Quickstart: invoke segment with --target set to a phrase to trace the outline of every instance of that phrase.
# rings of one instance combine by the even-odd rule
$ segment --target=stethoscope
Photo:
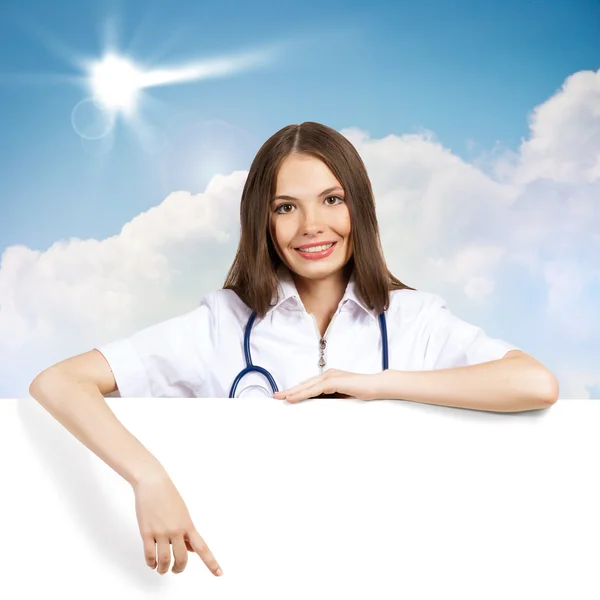
[[[250,348],[250,335],[253,324],[256,317],[256,312],[252,312],[249,318],[245,329],[244,340],[244,351],[246,366],[236,377],[230,391],[229,398],[234,398],[237,386],[243,377],[250,372],[258,372],[265,376],[272,388],[273,394],[279,391],[275,381],[271,374],[265,368],[252,364]],[[381,313],[379,317],[382,340],[382,362],[383,370],[388,370],[388,345],[387,330],[385,314]]]

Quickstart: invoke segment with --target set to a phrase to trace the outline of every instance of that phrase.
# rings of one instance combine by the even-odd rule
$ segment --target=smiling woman
[[[102,396],[114,393],[136,397],[214,397],[239,396],[265,396],[294,402],[324,396],[362,399],[397,399],[493,411],[516,411],[547,407],[558,398],[558,385],[553,374],[532,357],[505,341],[488,337],[482,329],[453,316],[440,296],[408,287],[393,276],[387,268],[381,248],[373,194],[365,166],[350,141],[326,125],[308,122],[283,128],[264,143],[252,163],[241,197],[241,240],[223,288],[206,295],[197,308],[129,336],[58,363],[35,377],[29,392],[74,435],[132,484],[147,565],[163,573],[170,567],[172,545],[176,573],[184,569],[188,550],[196,551],[215,575],[220,574],[218,563],[194,527],[184,503],[160,463],[117,421]]]
[[[222,289],[207,294],[196,309],[93,350],[89,357],[110,370],[111,391],[124,396],[265,396],[295,400],[337,393],[363,399],[389,398],[499,411],[541,408],[556,400],[558,391],[555,375],[514,345],[488,336],[481,328],[453,316],[440,296],[410,287],[395,277],[387,267],[381,245],[373,192],[367,170],[357,150],[342,134],[320,123],[307,122],[282,128],[263,144],[252,162],[240,199],[241,235],[238,248]]]
[[[378,315],[388,307],[390,290],[412,289],[394,277],[386,266],[380,242],[374,199],[370,181],[363,161],[353,145],[343,136],[331,128],[315,123],[304,123],[283,128],[268,140],[257,153],[247,178],[241,201],[242,234],[239,247],[224,286],[232,290],[263,319],[276,294],[279,278],[276,271],[282,265],[290,271],[307,310],[323,320],[326,314],[335,312],[350,278],[354,273],[358,294]],[[323,255],[312,256],[297,250],[302,247],[334,243]]]

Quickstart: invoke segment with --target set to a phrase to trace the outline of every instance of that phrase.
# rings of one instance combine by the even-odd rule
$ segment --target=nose
[[[304,235],[317,235],[324,232],[325,227],[323,221],[322,214],[315,208],[311,207],[303,211],[303,218],[301,226]]]

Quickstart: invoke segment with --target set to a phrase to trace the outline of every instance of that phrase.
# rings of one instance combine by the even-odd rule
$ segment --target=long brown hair
[[[287,125],[270,137],[260,148],[251,165],[242,193],[240,210],[241,236],[236,255],[227,275],[223,288],[235,291],[242,301],[257,313],[257,318],[263,318],[277,295],[278,282],[277,271],[282,262],[274,247],[269,230],[269,210],[270,202],[276,191],[277,173],[284,158],[293,153],[312,156],[324,162],[342,185],[350,215],[353,252],[346,266],[350,272],[354,272],[357,292],[368,307],[380,313],[389,307],[389,291],[396,289],[414,289],[402,283],[389,271],[384,258],[376,215],[374,196],[366,168],[359,154],[349,140],[332,128],[315,122]]]

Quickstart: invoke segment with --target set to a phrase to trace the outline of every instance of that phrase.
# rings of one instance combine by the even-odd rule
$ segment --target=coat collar
[[[294,282],[290,271],[285,264],[281,264],[278,268],[277,273],[279,282],[278,285],[278,297],[275,303],[267,311],[267,315],[274,311],[279,309],[284,304],[295,305],[300,310],[304,310],[303,304]],[[348,283],[343,297],[340,303],[340,307],[347,302],[351,302],[375,319],[379,318],[376,312],[367,306],[358,295],[356,285],[355,276],[353,271]]]

